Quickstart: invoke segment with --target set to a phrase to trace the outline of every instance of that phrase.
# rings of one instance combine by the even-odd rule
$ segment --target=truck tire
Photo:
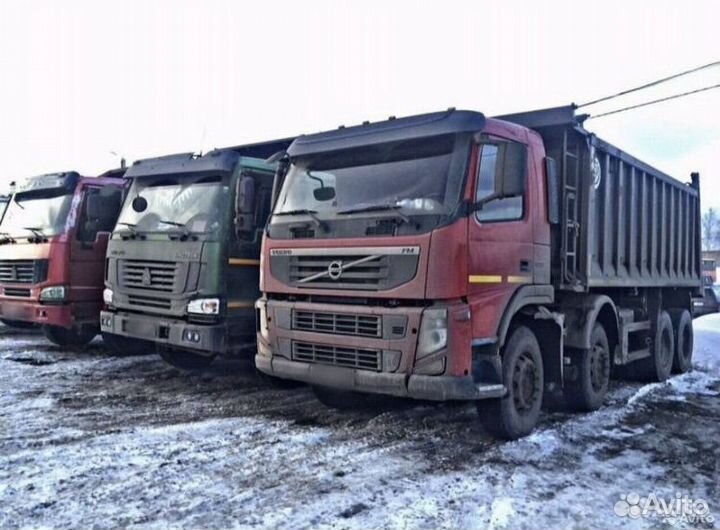
[[[674,335],[672,321],[670,316],[667,311],[662,311],[658,319],[654,339],[652,343],[652,351],[649,357],[636,361],[634,368],[635,372],[639,379],[648,382],[661,382],[666,380],[670,377],[673,365],[673,360],[675,351],[674,344]]]
[[[87,326],[80,328],[74,328],[70,329],[51,325],[43,325],[42,330],[46,338],[51,342],[59,346],[66,347],[73,347],[84,346],[91,342],[98,332],[97,328]]]
[[[597,321],[593,327],[590,339],[591,348],[587,350],[577,350],[571,357],[577,375],[574,379],[566,382],[564,388],[565,397],[568,405],[572,410],[586,412],[596,410],[602,406],[609,385],[611,366],[611,357],[608,338],[603,326]]]
[[[312,386],[313,393],[320,402],[327,407],[338,410],[365,410],[380,405],[380,396],[370,395],[357,392],[340,390],[323,386]]]
[[[692,367],[692,359],[694,343],[694,335],[693,330],[692,317],[689,311],[684,309],[674,309],[668,311],[672,321],[674,333],[674,339],[675,345],[672,371],[675,373],[684,373],[689,371]]]
[[[104,343],[115,355],[122,356],[131,356],[155,353],[155,346],[153,342],[145,340],[132,338],[114,334],[106,333],[102,333],[102,338]]]
[[[214,361],[215,355],[202,355],[186,350],[170,347],[159,343],[156,348],[158,354],[165,362],[183,371],[198,371],[208,367]]]
[[[477,401],[478,415],[486,429],[496,436],[508,440],[518,439],[530,433],[534,428],[539,418],[543,398],[544,382],[543,363],[539,344],[533,332],[524,325],[515,329],[504,347],[502,362],[503,382],[507,390],[506,396],[498,399]]]
[[[4,319],[0,319],[0,320],[5,326],[17,329],[30,329],[36,327],[36,324],[32,322],[28,322],[16,320]]]

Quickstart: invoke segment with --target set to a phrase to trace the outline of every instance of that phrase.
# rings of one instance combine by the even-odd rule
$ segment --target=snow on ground
[[[614,383],[605,407],[593,414],[577,415],[558,410],[544,414],[537,432],[517,442],[496,442],[479,426],[471,404],[392,403],[386,409],[369,412],[334,412],[320,406],[307,388],[274,390],[240,363],[219,362],[204,374],[181,374],[151,355],[121,358],[107,355],[98,341],[86,350],[66,351],[46,344],[42,336],[0,328],[0,528],[169,528],[469,528],[663,528],[659,520],[619,518],[612,510],[622,493],[658,494],[672,499],[676,491],[707,500],[717,521],[720,513],[720,314],[696,319],[695,370],[663,384],[647,385],[624,381]]]

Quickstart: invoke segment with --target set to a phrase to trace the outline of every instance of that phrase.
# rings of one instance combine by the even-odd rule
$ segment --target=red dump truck
[[[563,393],[571,408],[588,411],[601,407],[613,372],[659,382],[691,367],[693,332],[690,310],[701,286],[699,176],[693,173],[690,184],[680,182],[587,132],[573,105],[493,118],[475,112],[454,110],[380,122],[300,137],[289,148],[279,176],[274,208],[262,245],[261,298],[257,303],[258,370],[277,377],[308,382],[325,405],[343,408],[364,403],[367,392],[429,400],[475,400],[481,420],[496,435],[513,440],[533,430],[545,395]]]
[[[108,172],[96,178],[82,177],[76,172],[55,173],[29,178],[16,184],[0,226],[0,321],[10,326],[25,327],[35,324],[41,325],[46,337],[54,343],[62,346],[86,344],[99,333],[99,315],[102,305],[102,295],[107,241],[118,215],[123,197],[125,183],[122,169]]]

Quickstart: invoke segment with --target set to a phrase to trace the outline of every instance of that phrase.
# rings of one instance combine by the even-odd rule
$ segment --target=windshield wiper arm
[[[40,227],[21,227],[25,230],[31,231],[34,235],[39,237],[43,237],[44,235],[42,231],[43,229]]]
[[[358,213],[381,211],[386,211],[390,212],[407,224],[412,224],[411,218],[399,211],[402,206],[395,204],[374,204],[376,205],[359,206],[359,207],[342,210],[337,212],[338,215],[348,215]]]
[[[116,224],[121,225],[127,227],[132,234],[134,235],[138,235],[139,233],[140,232],[136,229],[137,225],[133,223],[125,222],[119,222]]]
[[[181,228],[184,236],[189,236],[191,235],[191,231],[189,229],[186,225],[187,224],[172,221],[162,220],[157,221],[161,224],[163,224],[173,226],[180,228]]]
[[[11,237],[10,233],[6,232],[0,232],[0,236],[5,236],[1,238],[0,239],[0,244],[11,243],[16,243],[16,240],[12,237]]]
[[[326,233],[327,229],[326,223],[317,217],[317,211],[309,209],[295,209],[297,210],[292,210],[277,212],[272,215],[276,216],[299,215],[306,215],[311,218],[315,225],[319,228]]]

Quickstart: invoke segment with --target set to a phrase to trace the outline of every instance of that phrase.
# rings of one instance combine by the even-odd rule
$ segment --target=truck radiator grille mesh
[[[0,283],[21,283],[30,284],[45,281],[47,276],[47,260],[0,260]]]
[[[314,311],[294,310],[292,324],[294,330],[322,333],[371,337],[380,337],[382,334],[381,320],[379,316],[373,315],[360,315],[341,313],[319,312]]]
[[[120,282],[123,287],[139,289],[144,289],[162,292],[173,292],[176,286],[177,268],[177,264],[173,262],[141,260],[120,260],[119,267]]]
[[[381,353],[376,350],[339,346],[326,345],[294,341],[292,344],[292,352],[293,360],[304,362],[333,365],[337,366],[377,371],[381,371]]]
[[[148,308],[160,309],[169,310],[171,307],[171,300],[161,298],[145,296],[129,295],[128,298],[128,304],[141,307]]]

